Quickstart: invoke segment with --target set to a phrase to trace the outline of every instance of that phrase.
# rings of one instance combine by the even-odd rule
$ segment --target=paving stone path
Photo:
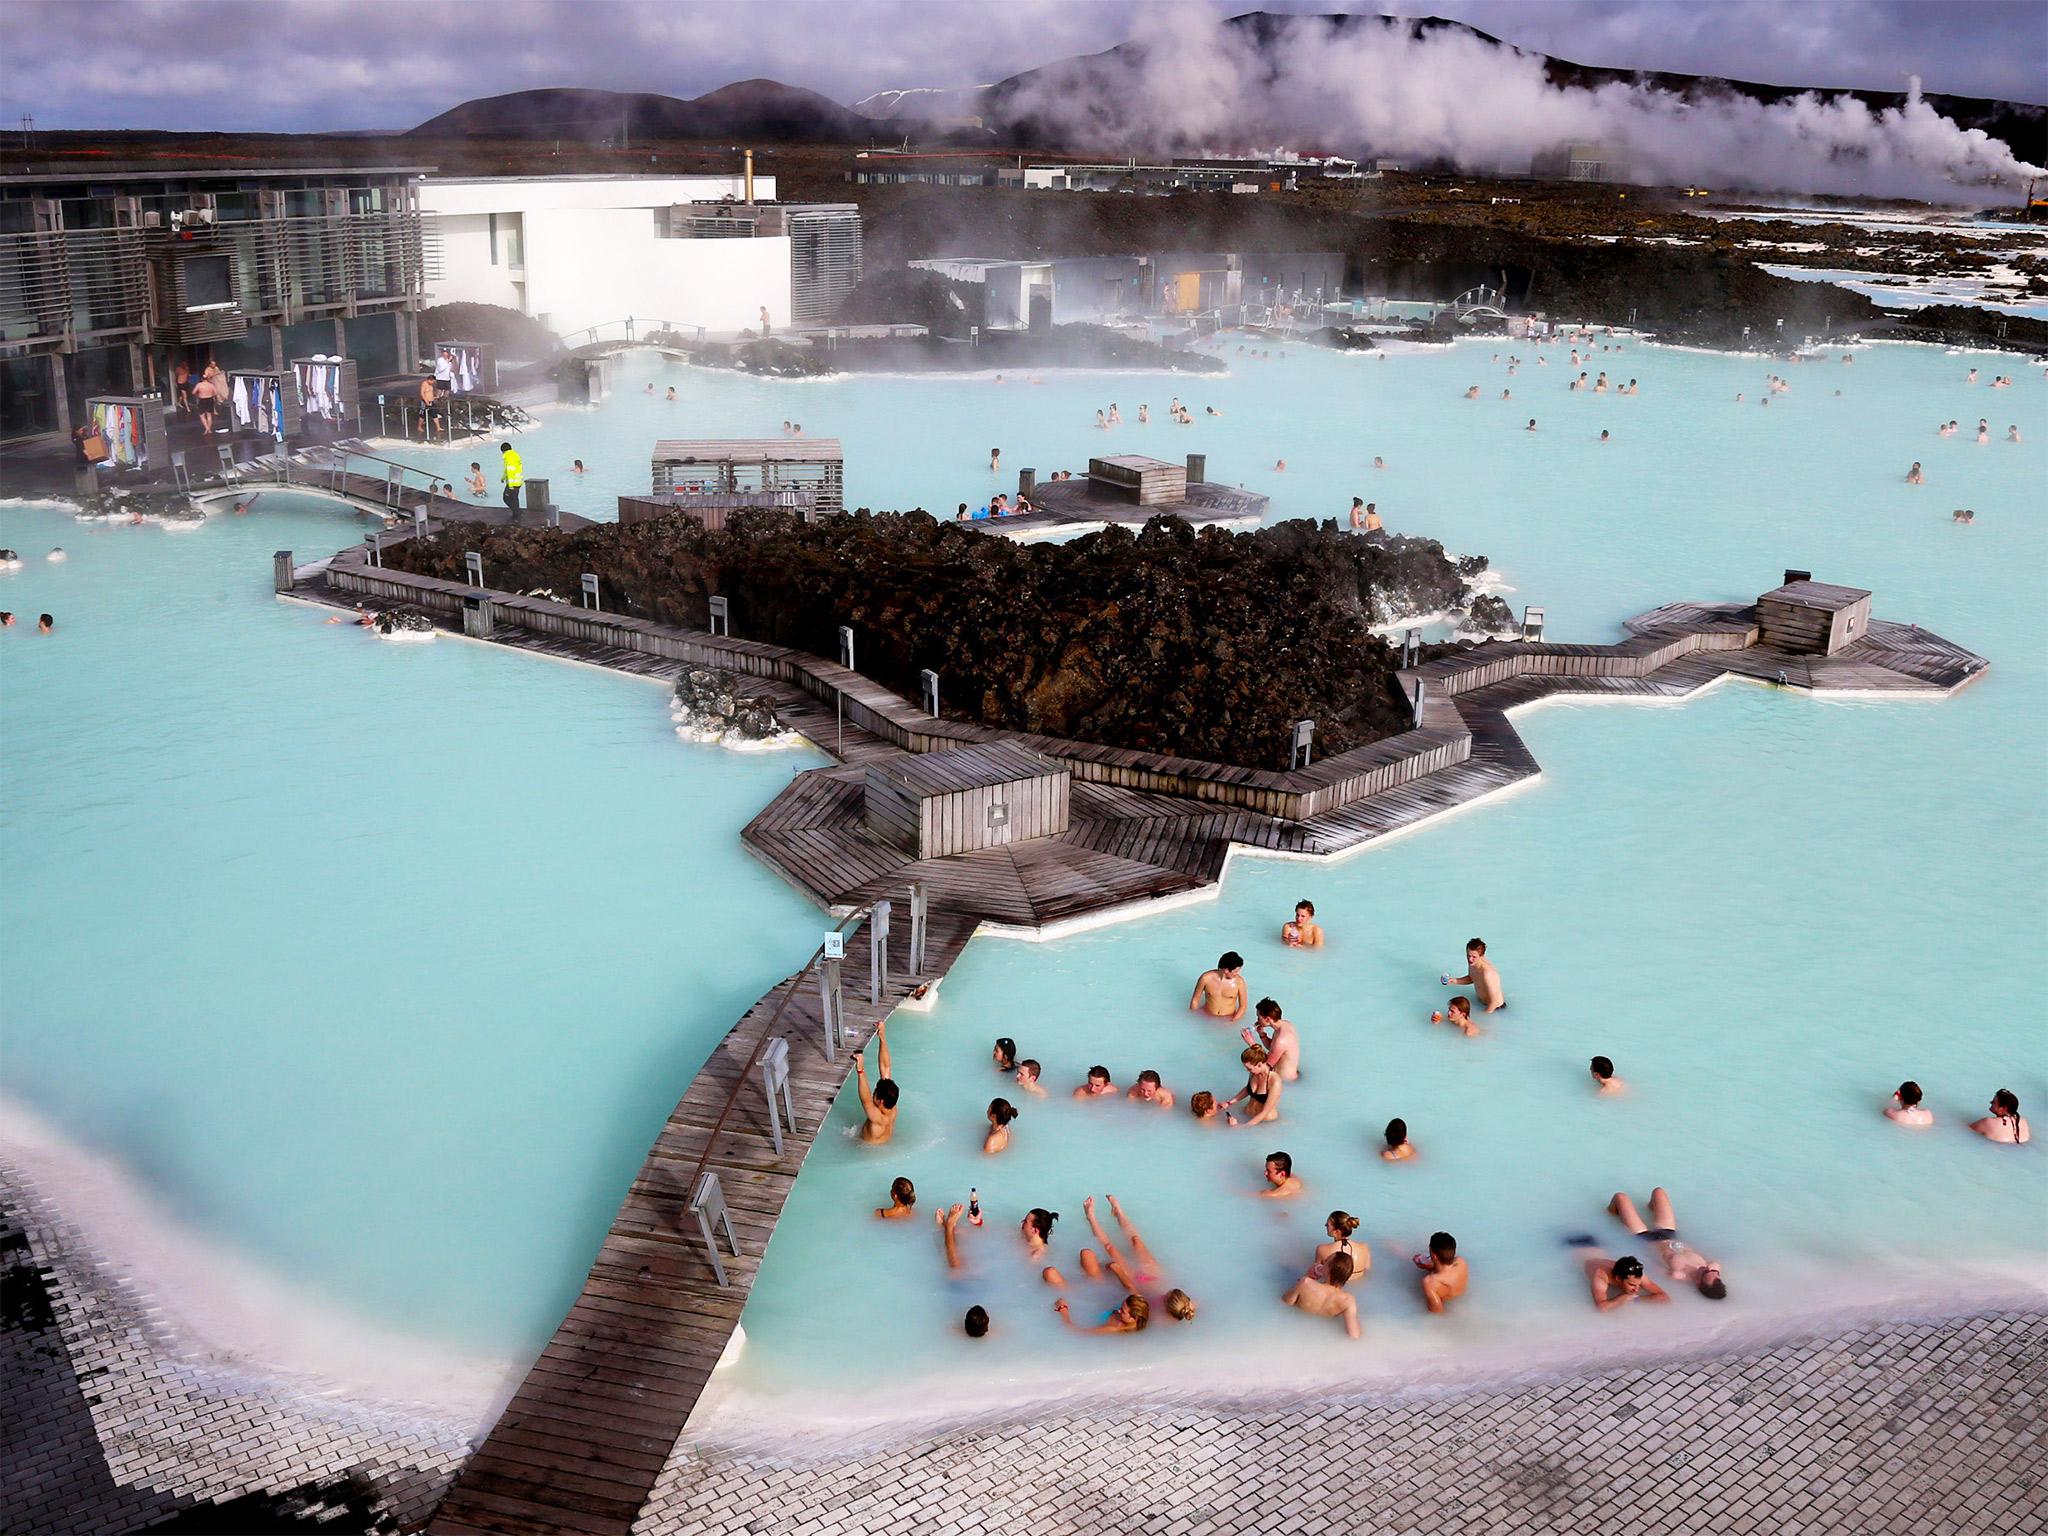
[[[1340,1536],[1571,1532],[1576,1536],[1774,1536],[1788,1532],[1916,1533],[1920,1536],[2034,1536],[2048,1529],[2048,1315],[2039,1311],[1870,1328],[1764,1351],[1465,1394],[1407,1394],[1264,1408],[1103,1405],[989,1421],[893,1447],[850,1443],[773,1457],[717,1444],[717,1420],[684,1434],[634,1529],[646,1536],[1217,1536],[1328,1532]]]

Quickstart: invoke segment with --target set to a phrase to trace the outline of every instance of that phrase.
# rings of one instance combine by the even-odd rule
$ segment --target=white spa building
[[[516,309],[573,341],[577,332],[633,317],[645,332],[659,322],[720,334],[758,327],[763,308],[775,332],[829,322],[860,274],[860,218],[854,204],[776,204],[774,177],[747,172],[728,175],[661,176],[423,177],[419,184],[419,208],[438,244],[438,273],[427,285],[427,303],[476,302]]]

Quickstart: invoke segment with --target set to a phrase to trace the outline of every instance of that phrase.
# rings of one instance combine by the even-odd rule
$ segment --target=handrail
[[[773,1013],[759,1032],[749,1057],[735,1078],[710,1132],[705,1147],[686,1183],[693,1191],[715,1152],[727,1117],[742,1090],[747,1086],[761,1053],[791,1000],[824,954],[825,946],[822,942],[799,969],[783,983],[783,991]],[[843,935],[853,931],[872,914],[872,907],[864,907],[842,920],[836,931]]]

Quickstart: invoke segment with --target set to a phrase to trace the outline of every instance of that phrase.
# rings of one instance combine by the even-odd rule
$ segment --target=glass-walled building
[[[427,168],[243,170],[122,170],[98,168],[0,176],[0,440],[67,433],[93,395],[170,392],[179,365],[199,372],[210,358],[225,368],[275,368],[314,354],[354,357],[362,379],[409,370],[417,357],[416,317],[435,256],[419,212],[416,178]]]

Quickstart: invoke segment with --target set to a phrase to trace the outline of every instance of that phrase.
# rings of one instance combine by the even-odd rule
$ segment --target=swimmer
[[[784,436],[790,436],[792,429],[792,423],[786,419],[781,423],[781,431]]]
[[[467,490],[472,497],[483,498],[487,493],[487,484],[479,462],[472,461],[466,483]],[[650,383],[650,393],[653,387]]]
[[[1149,407],[1145,404],[1141,403],[1138,412],[1137,418],[1138,424],[1149,424]]]
[[[1409,1138],[1404,1118],[1396,1117],[1388,1122],[1384,1132],[1385,1145],[1379,1154],[1382,1159],[1390,1162],[1414,1160],[1418,1150]]]
[[[1977,382],[1979,370],[1973,366],[1968,372],[1966,379],[1966,384],[1974,385]]]
[[[1598,443],[1605,444],[1611,441],[1609,430],[1603,429],[1598,439]]]
[[[1978,444],[1987,444],[1990,440],[1988,422],[1980,419],[1975,439]]]
[[[1423,1273],[1421,1288],[1426,1307],[1433,1314],[1444,1314],[1448,1302],[1463,1295],[1469,1282],[1469,1271],[1466,1261],[1458,1256],[1456,1240],[1450,1233],[1438,1231],[1431,1236],[1427,1255],[1417,1254],[1411,1259]]]
[[[1594,1305],[1602,1312],[1612,1311],[1638,1299],[1667,1303],[1670,1298],[1667,1292],[1645,1277],[1640,1259],[1626,1255],[1612,1260],[1596,1255],[1586,1261],[1585,1268]]]
[[[1240,1058],[1247,1071],[1247,1086],[1222,1106],[1227,1113],[1241,1101],[1247,1104],[1250,1112],[1243,1124],[1252,1125],[1278,1120],[1283,1081],[1270,1066],[1266,1047],[1253,1043],[1242,1050]]]
[[[1678,1240],[1674,1211],[1668,1193],[1661,1186],[1652,1191],[1650,1213],[1657,1226],[1647,1227],[1627,1193],[1616,1192],[1608,1208],[1628,1230],[1650,1241],[1674,1283],[1692,1285],[1708,1300],[1726,1299],[1727,1291],[1719,1262]],[[1596,1304],[1600,1294],[1596,1281]]]
[[[1383,457],[1375,456],[1372,466],[1374,470],[1386,470],[1386,465]]]
[[[1106,1199],[1130,1249],[1134,1264],[1129,1264],[1101,1226],[1095,1211],[1095,1201],[1092,1195],[1084,1199],[1084,1215],[1096,1240],[1102,1244],[1109,1272],[1130,1291],[1140,1291],[1144,1286],[1158,1283],[1163,1276],[1163,1266],[1147,1246],[1115,1196],[1111,1193]],[[1083,1249],[1083,1267],[1086,1272],[1094,1255]]]
[[[1952,514],[1952,524],[1967,525],[1974,523],[1974,511],[1970,509],[1956,509]]]
[[[877,1026],[878,1058],[878,1079],[871,1089],[868,1081],[864,1051],[856,1056],[855,1067],[858,1095],[866,1118],[860,1129],[860,1140],[870,1144],[883,1144],[891,1139],[896,1119],[899,1094],[898,1086],[890,1076],[891,1060],[886,1038],[885,1021]]]
[[[892,1182],[889,1190],[891,1203],[887,1208],[876,1208],[874,1214],[877,1219],[892,1220],[904,1219],[914,1214],[916,1196],[913,1183],[908,1177],[897,1176]]]
[[[69,559],[65,550],[60,547],[55,547],[47,554],[46,559],[51,562],[63,562]]]
[[[1468,973],[1457,977],[1445,976],[1439,978],[1443,985],[1473,986],[1483,1012],[1490,1013],[1502,1010],[1506,1005],[1501,980],[1497,970],[1487,958],[1487,947],[1483,939],[1475,937],[1469,940],[1465,951]]]
[[[654,394],[656,385],[651,381],[646,384],[645,392],[649,395]]]
[[[586,473],[585,467],[581,458],[573,460],[572,471],[573,474],[581,475]]]
[[[1972,1122],[1969,1128],[1992,1142],[2017,1145],[2030,1142],[2030,1127],[2020,1112],[2020,1101],[2011,1090],[2002,1088],[1994,1094],[1990,1104],[1991,1114]]]
[[[1248,1044],[1264,1045],[1270,1065],[1285,1081],[1292,1082],[1299,1078],[1300,1044],[1297,1028],[1283,1017],[1280,1005],[1273,998],[1264,998],[1258,1004],[1255,1011],[1255,1024],[1245,1032]]]
[[[1034,1059],[1026,1059],[1018,1063],[1018,1067],[1014,1080],[1021,1091],[1037,1097],[1046,1097],[1047,1091],[1040,1083],[1042,1072],[1040,1063]]]
[[[1160,1076],[1156,1070],[1146,1069],[1139,1076],[1126,1095],[1128,1100],[1170,1110],[1175,1102],[1175,1096],[1163,1086]]]
[[[1911,1127],[1927,1127],[1935,1123],[1932,1114],[1922,1103],[1922,1090],[1916,1081],[1906,1080],[1892,1094],[1892,1102],[1883,1109],[1884,1115],[1894,1123]]]
[[[992,447],[990,457],[990,471],[994,473],[1000,471],[1000,450]]]
[[[1364,527],[1364,513],[1365,503],[1362,498],[1353,496],[1349,515],[1351,528],[1356,531],[1362,531]]]
[[[1224,413],[1212,406],[1206,406],[1205,411],[1207,415],[1220,418]]]
[[[1123,423],[1120,411],[1116,403],[1112,402],[1108,410],[1107,419],[1108,423],[1113,426]]]
[[[1743,403],[1745,398],[1743,392],[1738,392],[1735,398],[1735,403]]]
[[[1032,1257],[1041,1257],[1047,1248],[1053,1227],[1059,1218],[1058,1214],[1042,1208],[1031,1208],[1020,1223],[1020,1232]],[[1050,1271],[1053,1276],[1058,1271]]]
[[[985,1308],[977,1304],[969,1308],[964,1316],[963,1327],[967,1337],[978,1339],[985,1337],[990,1329],[990,1318]]]
[[[1114,1096],[1118,1091],[1106,1066],[1097,1065],[1090,1068],[1084,1083],[1073,1091],[1071,1097],[1078,1100],[1097,1097]]]
[[[1511,391],[1507,389],[1503,389],[1499,398],[1504,401],[1512,399]]]
[[[1315,919],[1315,907],[1311,901],[1304,899],[1296,903],[1293,920],[1283,925],[1281,932],[1282,942],[1290,947],[1323,947],[1325,933]]]
[[[2016,424],[2009,425],[2008,432],[2007,441],[2016,444],[2022,441],[2020,431]]]
[[[1085,1327],[1073,1321],[1065,1297],[1055,1301],[1054,1310],[1069,1327],[1086,1334],[1119,1334],[1143,1331],[1149,1321],[1150,1305],[1143,1296],[1131,1292],[1120,1306],[1107,1315],[1103,1323],[1094,1327]]]
[[[1957,429],[1957,423],[1953,421],[1938,425],[1937,432],[1938,437],[1946,437],[1953,436]]]
[[[1916,486],[1924,484],[1924,477],[1920,461],[1914,461],[1905,477],[1905,483]]]
[[[39,634],[47,635],[53,632],[54,626],[54,620],[51,614],[44,612],[39,615],[37,629]]]
[[[1276,461],[1274,468],[1274,472],[1284,472],[1286,469],[1286,464],[1284,458]]]
[[[1361,1337],[1356,1299],[1342,1289],[1353,1274],[1352,1262],[1346,1255],[1338,1254],[1329,1261],[1326,1281],[1308,1276],[1298,1280],[1281,1298],[1284,1303],[1315,1316],[1336,1318],[1341,1321],[1348,1336],[1355,1340]]]
[[[1537,419],[1531,418],[1528,422],[1525,430],[1529,432],[1534,432],[1538,430]]]
[[[1210,1017],[1234,1022],[1241,1019],[1249,1004],[1248,991],[1241,974],[1243,959],[1236,951],[1228,951],[1221,955],[1215,967],[1199,977],[1189,1004],[1190,1010],[1204,1010]]]
[[[11,611],[0,611],[0,628],[13,627],[15,620],[15,614]],[[328,622],[338,622],[333,619]]]
[[[1302,1180],[1294,1174],[1291,1156],[1283,1151],[1268,1154],[1263,1166],[1263,1177],[1268,1187],[1258,1192],[1258,1198],[1287,1199],[1298,1197],[1305,1189]]]
[[[1329,1263],[1340,1255],[1349,1261],[1354,1275],[1369,1273],[1371,1260],[1368,1246],[1353,1237],[1360,1224],[1359,1218],[1337,1209],[1326,1218],[1325,1230],[1330,1240],[1319,1245],[1307,1273],[1310,1279],[1327,1280]]]
[[[1476,400],[1480,398],[1480,391],[1479,386],[1475,385],[1469,387],[1463,397],[1468,400]]]
[[[1475,1037],[1481,1032],[1471,1018],[1471,1002],[1461,995],[1449,999],[1446,1010],[1432,1012],[1430,1019],[1431,1024],[1446,1023],[1458,1028],[1467,1037]]]
[[[1007,1037],[999,1037],[994,1041],[993,1059],[997,1071],[1008,1072],[1014,1071],[1017,1067],[1016,1046],[1014,1039]]]
[[[1010,1137],[1009,1125],[1017,1118],[1018,1112],[1008,1100],[998,1097],[990,1102],[986,1115],[990,1127],[984,1139],[983,1151],[987,1155],[999,1153],[1009,1145]]]
[[[1366,507],[1366,515],[1364,532],[1369,536],[1375,534],[1380,534],[1384,532],[1384,525],[1376,509],[1376,503],[1368,503]]]
[[[1095,424],[1098,429],[1106,429],[1108,425],[1105,414],[1099,410],[1096,413],[1096,419]]]
[[[1206,1091],[1197,1092],[1190,1097],[1189,1104],[1191,1113],[1198,1121],[1207,1121],[1221,1118],[1228,1124],[1235,1125],[1235,1117],[1222,1110],[1213,1093]]]
[[[1590,1072],[1596,1084],[1596,1093],[1603,1096],[1617,1095],[1626,1092],[1627,1084],[1616,1075],[1611,1059],[1603,1055],[1597,1055],[1590,1059]]]
[[[666,390],[666,400],[673,403],[677,398],[676,389],[672,386]]]
[[[935,1211],[935,1223],[941,1234],[946,1265],[949,1270],[961,1270],[964,1266],[957,1244],[957,1226],[967,1207],[957,1203],[949,1208]]]

